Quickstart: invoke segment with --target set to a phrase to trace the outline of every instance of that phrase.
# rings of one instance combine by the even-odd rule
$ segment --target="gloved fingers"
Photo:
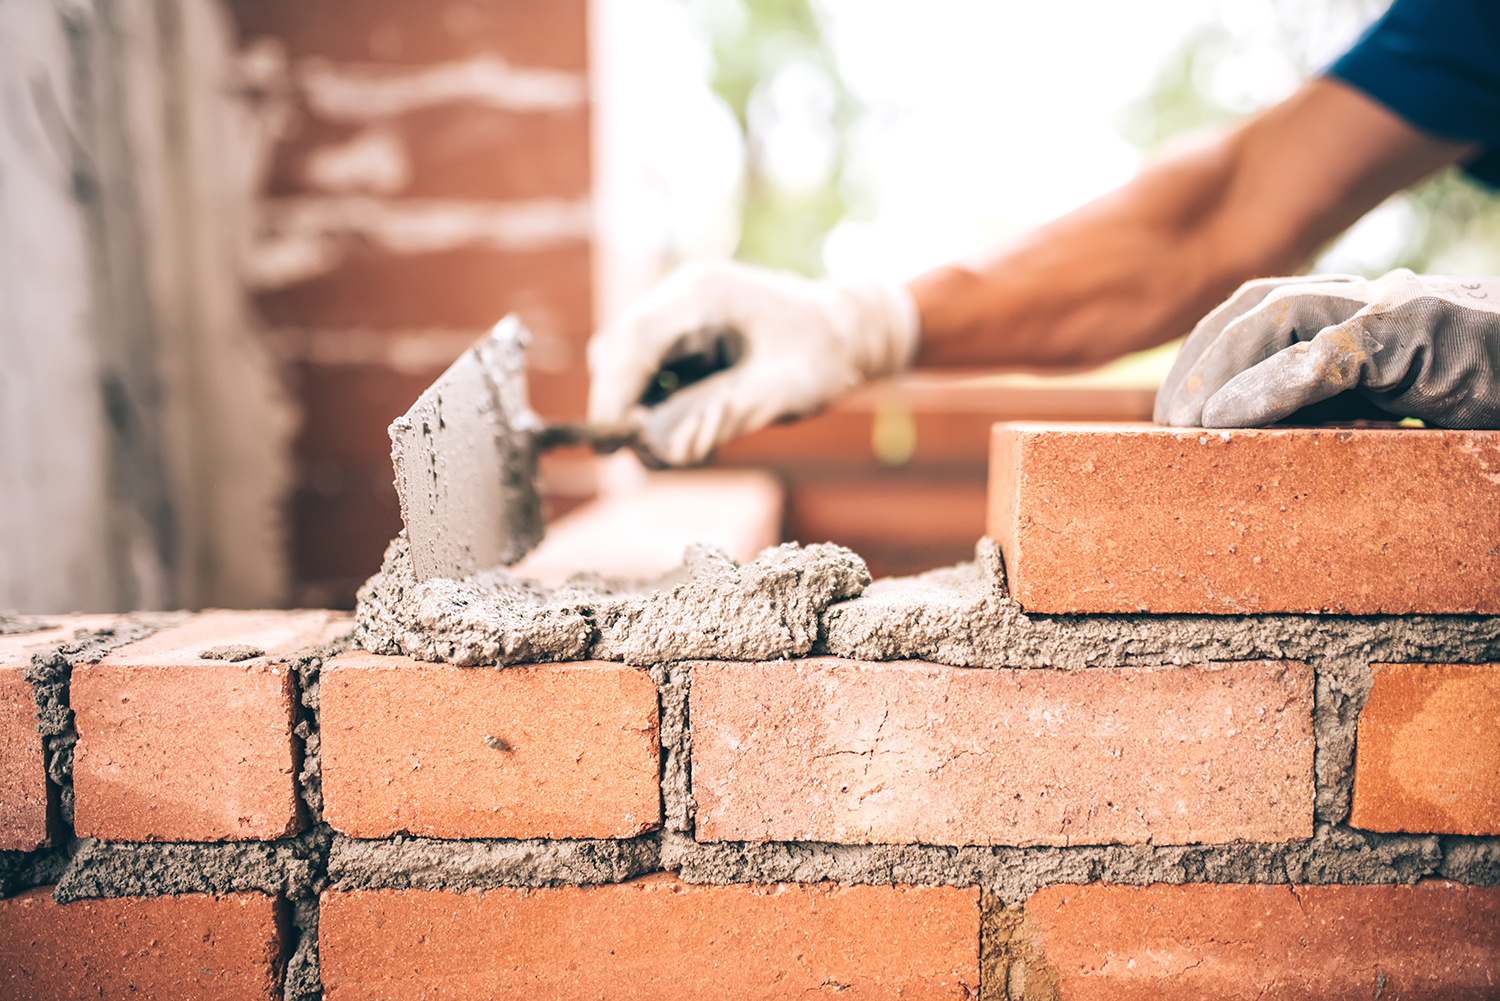
[[[726,263],[708,263],[683,266],[653,287],[618,320],[595,334],[587,347],[590,374],[589,417],[592,422],[618,422],[638,401],[670,352],[685,338],[729,330],[746,337],[766,296],[766,277],[755,269]]]
[[[739,365],[683,389],[656,406],[642,411],[642,444],[670,465],[690,465],[704,462],[716,448],[737,437],[759,429],[779,419],[809,414],[824,405],[832,376],[842,389],[852,388],[858,380],[856,375],[809,371],[805,358],[791,355],[750,358]]]
[[[1230,428],[1262,427],[1283,419],[1301,409],[1358,386],[1371,356],[1369,343],[1357,319],[1327,327],[1309,341],[1298,341],[1230,378],[1203,403],[1201,418],[1203,427]]]
[[[1212,340],[1200,346],[1196,359],[1181,373],[1175,363],[1173,373],[1181,376],[1176,383],[1158,393],[1154,415],[1158,422],[1176,426],[1198,426],[1203,422],[1203,404],[1234,378],[1297,341],[1310,339],[1326,327],[1346,321],[1363,307],[1367,288],[1362,279],[1339,278],[1332,281],[1300,282],[1271,289],[1260,301],[1225,325]]]
[[[1268,296],[1281,289],[1311,284],[1360,280],[1353,276],[1331,275],[1314,275],[1265,278],[1246,282],[1232,295],[1199,321],[1179,351],[1174,363],[1157,396],[1153,417],[1159,423],[1171,423],[1166,414],[1167,403],[1175,398],[1201,356],[1223,333],[1229,325],[1263,303]]]

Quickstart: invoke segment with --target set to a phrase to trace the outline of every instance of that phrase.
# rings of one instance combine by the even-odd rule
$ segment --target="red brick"
[[[350,631],[348,618],[325,611],[285,612],[213,611],[118,649],[97,664],[74,668],[70,695],[79,739],[74,756],[75,825],[78,835],[130,841],[202,841],[271,839],[295,832],[304,825],[296,787],[297,762],[293,746],[294,680],[286,661],[298,652]],[[231,645],[254,648],[263,654],[237,662],[199,657],[200,652]]]
[[[853,843],[1060,845],[1123,843],[1171,844],[1287,840],[1311,836],[1313,799],[1312,671],[1296,662],[1223,663],[1181,669],[1092,669],[1076,671],[963,669],[919,662],[875,663],[818,658],[754,664],[704,662],[694,666],[691,702],[694,741],[693,778],[699,840],[805,840]]]
[[[260,894],[188,895],[79,901],[61,905],[52,902],[50,887],[0,901],[0,996],[16,1001],[71,1001],[78,998],[248,1001],[254,998],[279,999],[287,931],[284,901]]]
[[[48,651],[74,638],[78,630],[110,629],[121,621],[117,615],[72,615],[37,617],[48,628],[32,632],[0,636],[0,850],[29,851],[48,842],[55,829],[56,819],[48,791],[44,744],[38,729],[33,688],[24,676],[34,653]]]
[[[784,497],[778,480],[761,470],[674,470],[647,474],[634,489],[610,491],[588,501],[548,527],[545,537],[511,572],[556,588],[577,573],[592,572],[608,577],[652,579],[681,567],[685,550],[695,542],[714,545],[739,563],[750,563],[762,550],[779,542]]]
[[[470,199],[484,201],[587,197],[590,190],[589,111],[582,107],[539,113],[519,113],[467,102],[429,107],[382,121],[380,127],[400,143],[410,166],[410,181],[399,190],[401,197]],[[363,132],[367,124],[323,123],[309,111],[293,135],[277,147],[267,193],[276,197],[320,192],[309,178],[310,159],[315,152],[348,143]]]
[[[1413,886],[1320,886],[1204,885],[1131,887],[1106,885],[1052,886],[1035,894],[1025,906],[1023,926],[1033,949],[1023,997],[1062,997],[1074,1001],[1273,998],[1284,1001],[1360,998],[1459,1001],[1500,998],[1500,888],[1474,888],[1434,880]]]
[[[336,829],[353,837],[374,838],[400,833],[443,838],[619,838],[635,836],[660,824],[658,709],[655,686],[643,670],[615,663],[587,662],[504,668],[465,668],[351,651],[325,665],[319,684],[324,818]]]
[[[664,875],[616,885],[532,890],[490,889],[482,895],[416,891],[324,892],[319,923],[321,973],[328,1001],[470,998],[629,999],[776,999],[826,993],[853,998],[967,999],[978,995],[978,906],[974,889],[789,884],[712,886],[684,884]]]
[[[996,425],[991,460],[989,534],[1002,545],[1012,595],[1027,611],[1196,613],[1335,612],[1355,614],[1500,613],[1500,550],[1495,547],[1495,525],[1500,523],[1500,432],[1391,429],[1289,429],[1207,430],[1134,425]]]
[[[787,537],[807,543],[830,541],[851,548],[865,559],[872,576],[919,572],[972,559],[977,540],[984,533],[985,493],[983,479],[911,478],[863,478],[839,480],[804,479],[793,486],[788,495]]]
[[[19,665],[0,665],[0,850],[29,851],[48,842],[50,830],[46,765],[42,736],[38,733],[34,698],[31,684],[24,679],[24,667]]]
[[[1359,717],[1351,826],[1373,831],[1487,835],[1500,834],[1500,665],[1374,664],[1376,674],[1368,702]]]
[[[583,70],[587,64],[587,5],[585,0],[486,0],[437,8],[404,0],[324,0],[315,4],[296,0],[232,0],[229,4],[242,44],[268,34],[282,41],[293,57],[312,55],[364,63],[374,59],[396,63],[423,63],[496,53],[517,66]]]
[[[325,274],[254,296],[264,319],[276,326],[331,328],[352,327],[411,329],[433,327],[486,329],[504,315],[518,311],[531,327],[564,335],[588,332],[592,327],[590,243],[580,239],[546,249],[511,251],[471,248],[428,253],[394,254],[350,237],[342,264]]]

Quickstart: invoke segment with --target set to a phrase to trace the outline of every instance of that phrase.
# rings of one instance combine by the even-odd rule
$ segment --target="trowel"
[[[503,319],[464,353],[389,427],[395,480],[415,574],[419,580],[441,577],[460,579],[479,571],[516,562],[540,541],[546,528],[537,484],[538,454],[561,445],[589,444],[600,454],[631,446],[641,453],[638,425],[547,424],[529,408],[524,364],[531,334],[513,314]],[[737,340],[731,333],[699,332],[672,351],[640,401],[645,407],[655,404],[675,390],[732,365],[738,359]]]

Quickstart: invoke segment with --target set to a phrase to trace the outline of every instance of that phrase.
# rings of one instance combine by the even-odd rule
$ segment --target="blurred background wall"
[[[1144,159],[1196,129],[1220,126],[1277,100],[1345,47],[1384,7],[1384,0],[1081,0],[1068,6],[997,0],[389,0],[0,0],[0,606],[32,611],[214,605],[347,605],[400,525],[384,427],[486,327],[514,309],[535,331],[530,384],[536,409],[555,418],[583,413],[586,338],[668,269],[684,260],[729,256],[842,280],[889,280],[1000,243],[1125,181]],[[725,449],[719,462],[773,468],[788,486],[785,537],[853,545],[878,573],[909,573],[966,557],[982,527],[987,428],[997,417],[1137,417],[1170,358],[1172,347],[1092,373],[1048,380],[1006,373],[921,374],[869,390],[813,419],[756,434]],[[1500,214],[1495,197],[1448,172],[1380,207],[1319,256],[1317,268],[1378,274],[1392,267],[1492,273],[1500,263]],[[553,515],[593,494],[596,468],[585,454],[549,457],[542,483]]]

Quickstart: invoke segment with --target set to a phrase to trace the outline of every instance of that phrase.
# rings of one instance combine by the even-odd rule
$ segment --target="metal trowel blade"
[[[508,316],[468,350],[389,428],[396,485],[416,576],[420,581],[436,577],[461,578],[479,571],[519,560],[542,538],[545,526],[536,480],[538,446],[536,436],[543,424],[530,409],[526,392],[525,357],[530,334],[515,316]]]

